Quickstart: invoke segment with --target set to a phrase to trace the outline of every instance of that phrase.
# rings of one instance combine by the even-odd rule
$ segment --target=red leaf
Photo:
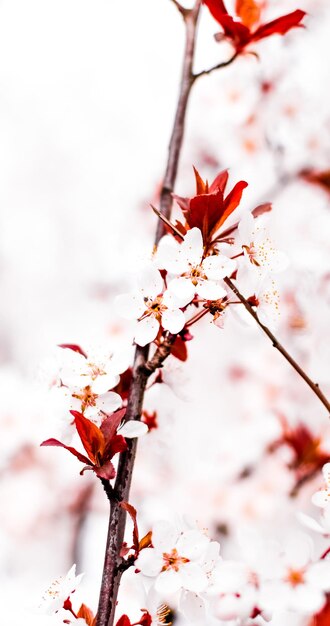
[[[245,25],[240,22],[235,21],[231,16],[226,14],[222,14],[218,20],[223,29],[225,36],[232,40],[232,41],[235,46],[237,51],[240,51],[251,42],[251,34],[249,29]]]
[[[124,417],[126,412],[126,408],[119,410],[112,414],[106,417],[101,424],[100,429],[104,437],[106,444],[113,438],[117,431],[119,425]]]
[[[171,351],[172,356],[173,356],[181,361],[186,361],[188,357],[188,353],[186,343],[178,334],[172,346]]]
[[[66,349],[69,349],[80,354],[86,358],[87,358],[87,356],[86,354],[79,345],[73,344],[59,344],[58,347]]]
[[[87,625],[88,626],[93,626],[94,618],[94,616],[91,610],[84,604],[82,604],[77,614],[77,617],[80,618],[84,619]]]
[[[94,466],[93,469],[96,475],[100,478],[107,479],[105,480],[110,480],[114,478],[116,474],[115,468],[114,467],[111,461],[109,460],[104,464],[98,467],[99,466]]]
[[[145,611],[145,612],[138,623],[141,626],[152,626],[152,618],[148,611]]]
[[[330,622],[330,598],[328,597],[327,601],[324,607],[316,616],[312,618],[309,624],[309,626],[329,626]]]
[[[112,458],[116,454],[123,452],[127,450],[128,445],[125,439],[122,435],[118,434],[111,439],[107,442],[103,457],[105,461]]]
[[[123,615],[118,621],[116,625],[117,626],[131,626],[131,623],[127,615]]]
[[[92,422],[86,418],[80,413],[76,411],[70,411],[73,416],[78,433],[87,454],[92,462],[98,464],[99,459],[103,456],[105,441],[103,434],[99,428]]]
[[[90,460],[84,455],[79,452],[74,448],[70,446],[68,446],[57,440],[53,438],[52,438],[45,441],[40,444],[42,446],[52,446],[61,447],[67,450],[72,454],[77,457],[80,461],[89,465],[92,465]]]
[[[213,193],[214,191],[221,190],[223,194],[225,192],[225,188],[227,183],[229,174],[228,175],[228,170],[224,170],[219,173],[214,180],[211,185],[208,192]]]
[[[196,186],[196,194],[198,195],[206,193],[209,191],[207,181],[205,184],[199,173],[197,169],[193,166],[194,174],[195,174]]]
[[[248,187],[248,183],[244,181],[241,181],[236,184],[232,190],[224,200],[224,209],[213,229],[212,234],[217,231],[231,214],[238,206],[240,202],[244,188]]]
[[[204,244],[208,241],[210,235],[214,229],[219,219],[219,216],[223,214],[224,205],[223,202],[223,193],[219,190],[211,194],[203,194],[193,197],[190,201],[189,210],[185,215],[189,228],[198,227],[202,232]]]
[[[130,504],[128,502],[122,501],[120,505],[130,516],[132,520],[133,524],[133,546],[135,550],[136,554],[138,554],[139,548],[139,534],[137,522],[137,512],[135,508]]]
[[[215,20],[219,21],[219,19],[223,14],[227,14],[227,10],[226,9],[223,1],[221,0],[203,0],[203,2],[208,8],[210,12],[215,19]]]
[[[141,550],[151,546],[152,544],[152,531],[149,531],[139,542],[139,551],[141,551]]]
[[[262,25],[253,33],[251,37],[251,41],[256,41],[269,36],[273,34],[278,34],[282,35],[286,34],[289,30],[295,27],[305,27],[300,23],[306,14],[307,13],[299,9],[280,17],[268,23]]]
[[[132,368],[128,368],[125,372],[120,375],[120,381],[117,386],[113,389],[113,391],[119,394],[124,401],[128,398],[129,390],[131,385],[132,379]]]

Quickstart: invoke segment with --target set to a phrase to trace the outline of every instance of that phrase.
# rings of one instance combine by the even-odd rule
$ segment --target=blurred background
[[[79,466],[64,451],[38,448],[41,440],[53,436],[57,409],[50,392],[56,344],[70,343],[120,346],[132,340],[131,327],[116,316],[113,298],[128,289],[137,260],[149,256],[157,219],[148,206],[158,201],[178,90],[184,39],[183,23],[170,0],[0,0],[0,291],[2,295],[0,313],[0,474],[1,613],[7,626],[35,625],[33,610],[51,579],[65,573],[74,562],[85,575],[80,594],[96,610],[109,510],[100,485],[90,476],[79,477]],[[320,468],[330,455],[330,430],[325,409],[256,327],[245,326],[229,315],[223,331],[208,321],[193,328],[194,340],[189,343],[189,360],[183,365],[171,357],[166,367],[166,384],[155,384],[146,395],[146,409],[157,411],[158,427],[140,441],[131,502],[138,508],[141,530],[147,532],[156,519],[185,514],[199,520],[222,545],[225,556],[241,554],[244,537],[278,537],[301,530],[296,511],[314,513],[309,496],[320,485]],[[210,181],[222,168],[230,168],[230,183],[243,179],[249,183],[240,210],[251,209],[262,202],[272,201],[271,231],[278,247],[290,256],[290,268],[280,276],[281,318],[278,336],[329,395],[330,199],[329,29],[330,7],[326,0],[271,0],[265,2],[264,17],[270,19],[298,8],[307,10],[306,29],[293,30],[286,38],[274,37],[257,44],[259,60],[250,54],[238,59],[232,66],[199,80],[192,92],[176,190],[181,195],[192,195],[194,188],[192,164]],[[231,56],[229,43],[216,44],[213,35],[219,27],[203,9],[197,49],[196,72]],[[317,554],[323,548],[322,540],[315,536]]]

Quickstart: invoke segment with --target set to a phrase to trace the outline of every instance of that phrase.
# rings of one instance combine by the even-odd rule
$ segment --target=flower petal
[[[236,264],[234,260],[230,259],[224,255],[215,255],[207,257],[203,262],[202,266],[205,273],[208,278],[214,280],[219,280],[225,277],[229,276],[234,272],[236,268]]]
[[[194,592],[200,592],[205,590],[208,583],[208,579],[206,574],[198,564],[190,562],[185,564],[181,567],[179,572],[181,577],[182,585],[186,590]]]
[[[172,280],[168,286],[168,291],[173,294],[176,299],[180,302],[180,306],[184,306],[191,302],[194,297],[196,289],[190,279],[191,278],[181,277]]]
[[[127,438],[133,438],[145,435],[148,431],[148,427],[145,423],[135,420],[128,420],[117,432],[119,434]]]
[[[164,329],[174,334],[179,333],[183,328],[185,324],[185,316],[183,312],[179,309],[175,310],[167,310],[163,313],[162,318],[162,325]]]
[[[177,592],[181,587],[181,578],[179,572],[172,570],[165,570],[159,575],[155,583],[155,588],[159,593],[166,594],[171,594]]]
[[[115,298],[115,306],[119,315],[126,319],[136,319],[140,317],[144,312],[146,307],[144,301],[143,296],[138,292],[133,293],[121,294]]]
[[[196,288],[196,293],[197,291],[198,296],[204,299],[213,301],[226,297],[227,293],[222,284],[212,280],[200,280]]]
[[[138,277],[138,285],[143,296],[148,297],[154,298],[162,292],[163,288],[163,280],[159,271],[154,264],[150,263],[150,264],[143,267]]]
[[[156,337],[159,329],[159,322],[152,316],[148,316],[142,320],[137,323],[135,334],[135,342],[142,347],[153,341]]]
[[[154,548],[144,548],[139,554],[138,558],[135,562],[136,567],[146,576],[153,577],[158,576],[162,569],[163,565],[163,559],[159,556]]]

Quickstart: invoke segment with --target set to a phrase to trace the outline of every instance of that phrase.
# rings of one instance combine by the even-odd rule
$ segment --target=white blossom
[[[138,345],[143,346],[153,341],[157,336],[160,326],[172,333],[175,334],[181,331],[185,323],[185,318],[184,314],[179,308],[183,305],[170,292],[164,289],[163,280],[159,271],[152,263],[144,267],[138,277],[138,288],[134,292],[120,295],[116,299],[116,306],[119,313],[126,319],[138,320],[135,332],[135,341]]]
[[[222,282],[223,278],[232,274],[236,267],[236,262],[221,254],[204,257],[203,237],[200,229],[195,227],[187,232],[182,243],[178,243],[172,236],[164,236],[159,243],[156,257],[156,261],[159,267],[166,270],[171,274],[177,276],[168,280],[168,290],[180,301],[182,306],[189,304],[196,294],[201,298],[207,300],[215,300],[225,297],[227,293]]]
[[[39,606],[40,612],[50,615],[57,613],[62,608],[64,603],[77,588],[84,574],[75,575],[77,565],[73,565],[65,577],[66,578],[61,577],[53,581],[52,583],[45,593]]]

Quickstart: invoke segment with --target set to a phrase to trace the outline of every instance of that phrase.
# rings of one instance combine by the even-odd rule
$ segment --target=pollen
[[[163,571],[171,570],[171,569],[177,572],[178,572],[181,566],[189,562],[189,559],[184,557],[179,556],[179,555],[176,549],[175,548],[169,553],[163,553],[163,560],[164,564],[162,570]]]
[[[302,570],[298,570],[290,569],[288,572],[286,579],[291,585],[291,586],[295,587],[304,582],[304,573]]]

